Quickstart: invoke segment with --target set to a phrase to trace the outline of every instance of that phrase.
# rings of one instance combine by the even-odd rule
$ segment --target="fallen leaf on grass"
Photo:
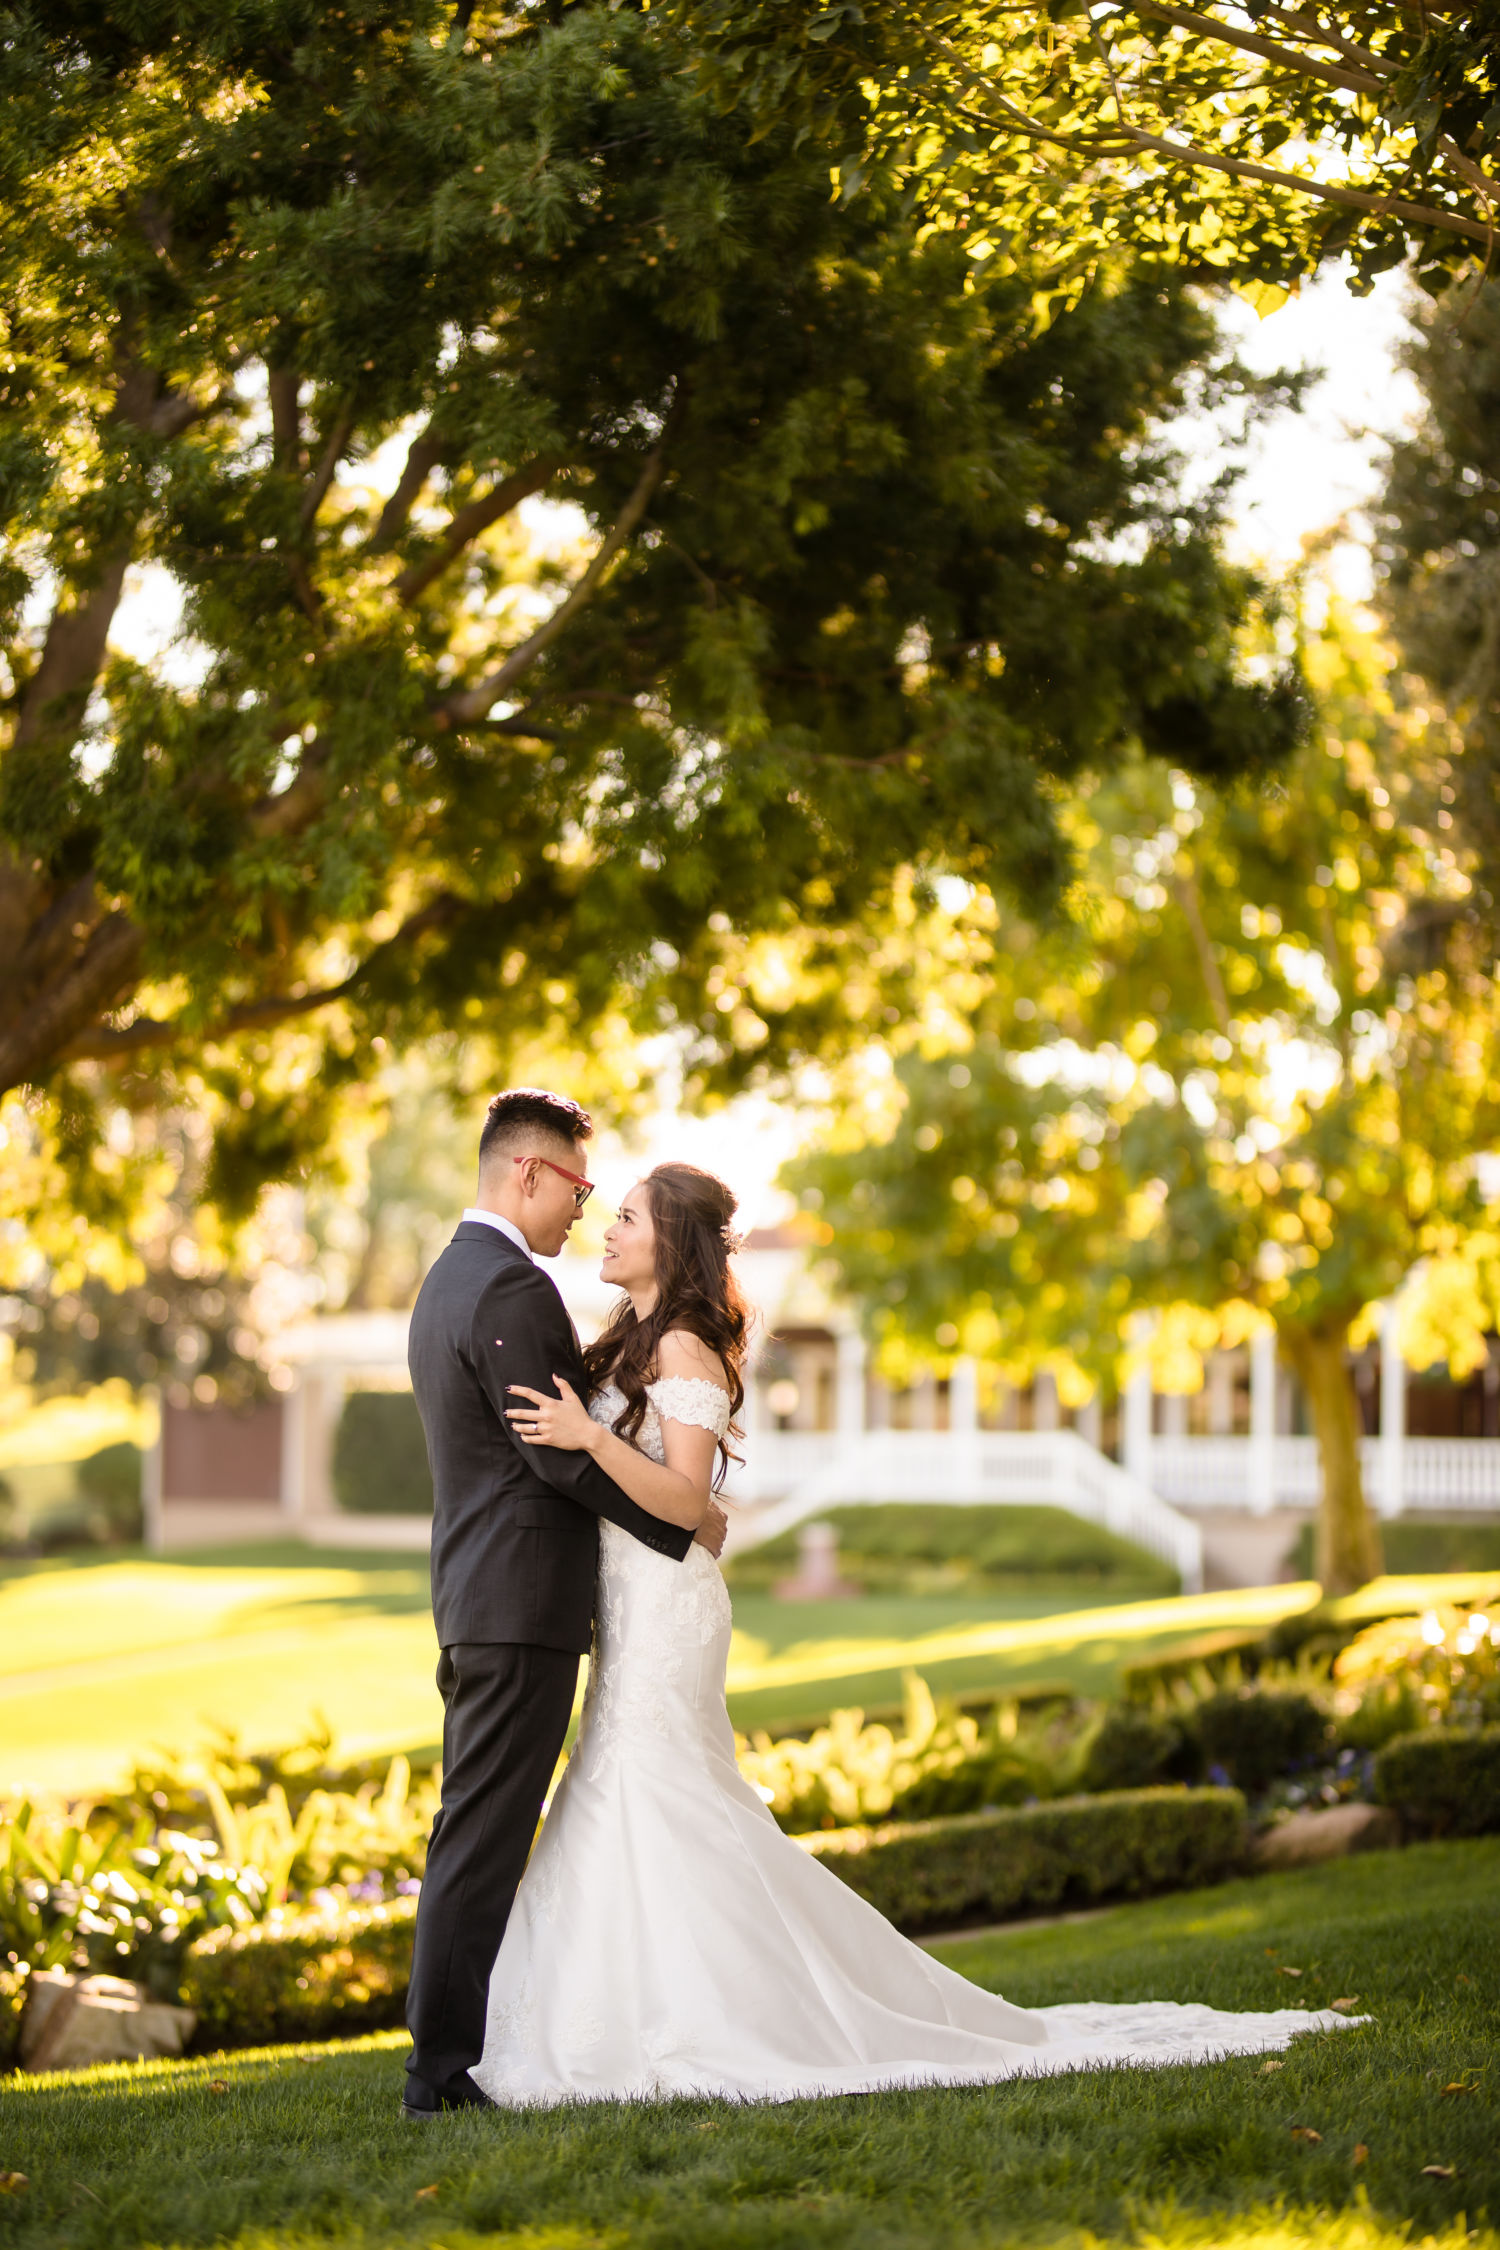
[[[713,2121],[701,2121],[697,2123],[696,2129],[701,2132],[711,2132],[719,2129],[717,2123]]]
[[[1464,1973],[1457,1973],[1456,1981],[1461,1984],[1468,1984],[1472,1983],[1471,1977]]]
[[[1454,2096],[1477,2093],[1480,2089],[1479,2081],[1457,2081],[1449,2083],[1441,2089],[1439,2098],[1448,2098]]]
[[[1322,2139],[1321,2133],[1311,2128],[1294,2125],[1291,2129],[1291,2138],[1311,2143],[1320,2143]]]
[[[429,2200],[436,2197],[439,2193],[440,2183],[436,2183],[416,2189],[414,2197],[415,2201]]]
[[[26,2190],[30,2184],[28,2176],[18,2171],[0,2171],[0,2194],[18,2194]]]
[[[207,2090],[211,2095],[226,2095],[230,2090],[229,2083],[222,2079],[216,2079],[209,2082]]]
[[[1368,2145],[1361,2142],[1355,2146],[1352,2156],[1352,2164],[1356,2167],[1363,2165],[1368,2157]]]
[[[1357,2004],[1360,1996],[1356,1995],[1334,1997],[1329,2003],[1330,2007],[1337,2010],[1342,2010],[1352,2008]]]
[[[1430,2164],[1421,2168],[1421,2176],[1433,2177],[1450,2182],[1455,2176],[1456,2167],[1450,2165]]]
[[[1262,2075],[1281,2071],[1285,2066],[1281,2059],[1272,2058],[1265,2061],[1261,2066]]]
[[[1300,1978],[1304,1972],[1300,1967],[1278,1964],[1275,1973],[1292,1978]]]

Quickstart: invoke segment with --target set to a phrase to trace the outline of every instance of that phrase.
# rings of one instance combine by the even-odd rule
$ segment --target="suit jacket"
[[[588,1389],[574,1332],[555,1284],[500,1230],[470,1220],[461,1224],[423,1282],[409,1328],[409,1367],[426,1438],[435,1497],[430,1573],[438,1642],[519,1642],[584,1653],[590,1645],[597,1557],[597,1519],[604,1516],[659,1553],[682,1560],[694,1535],[640,1510],[588,1454],[529,1444],[504,1418],[512,1383],[554,1394],[556,1372],[586,1398]]]

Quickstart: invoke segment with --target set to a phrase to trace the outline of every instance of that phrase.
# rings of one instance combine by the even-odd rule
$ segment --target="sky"
[[[1238,557],[1276,571],[1298,561],[1305,538],[1344,518],[1349,534],[1330,557],[1329,568],[1341,591],[1355,600],[1369,597],[1371,576],[1359,512],[1379,487],[1382,446],[1408,423],[1418,408],[1416,385],[1394,362],[1407,322],[1410,285],[1400,273],[1384,276],[1370,296],[1356,299],[1333,269],[1264,320],[1235,297],[1222,305],[1223,324],[1251,368],[1310,367],[1324,370],[1301,415],[1279,417],[1256,437],[1232,510],[1231,547]],[[629,1145],[605,1133],[594,1143],[590,1163],[604,1199],[615,1205],[641,1171],[670,1154],[723,1174],[740,1194],[742,1226],[772,1225],[790,1209],[790,1200],[773,1185],[776,1169],[803,1144],[810,1122],[787,1104],[752,1095],[710,1117],[694,1119],[667,1110],[636,1131]],[[112,636],[117,647],[186,679],[194,667],[193,652],[172,647],[178,612],[171,584],[160,572],[134,577]],[[577,541],[579,514],[531,501],[525,514],[537,542],[563,549]],[[1207,475],[1218,463],[1221,435],[1206,419],[1181,433]],[[375,481],[369,464],[360,479]]]

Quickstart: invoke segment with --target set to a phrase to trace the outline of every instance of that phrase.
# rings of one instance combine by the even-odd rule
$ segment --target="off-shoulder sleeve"
[[[728,1427],[731,1412],[729,1395],[718,1385],[701,1378],[670,1377],[661,1379],[648,1386],[648,1395],[662,1419],[709,1429],[717,1437],[722,1437]]]

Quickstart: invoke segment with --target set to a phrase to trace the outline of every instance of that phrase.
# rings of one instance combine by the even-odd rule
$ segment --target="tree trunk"
[[[1348,1322],[1342,1321],[1314,1329],[1290,1323],[1278,1327],[1279,1344],[1305,1390],[1318,1444],[1322,1488],[1315,1543],[1315,1567],[1325,1595],[1343,1595],[1381,1574],[1383,1564],[1380,1530],[1364,1496],[1359,1447],[1360,1427],[1357,1397],[1347,1358]]]

